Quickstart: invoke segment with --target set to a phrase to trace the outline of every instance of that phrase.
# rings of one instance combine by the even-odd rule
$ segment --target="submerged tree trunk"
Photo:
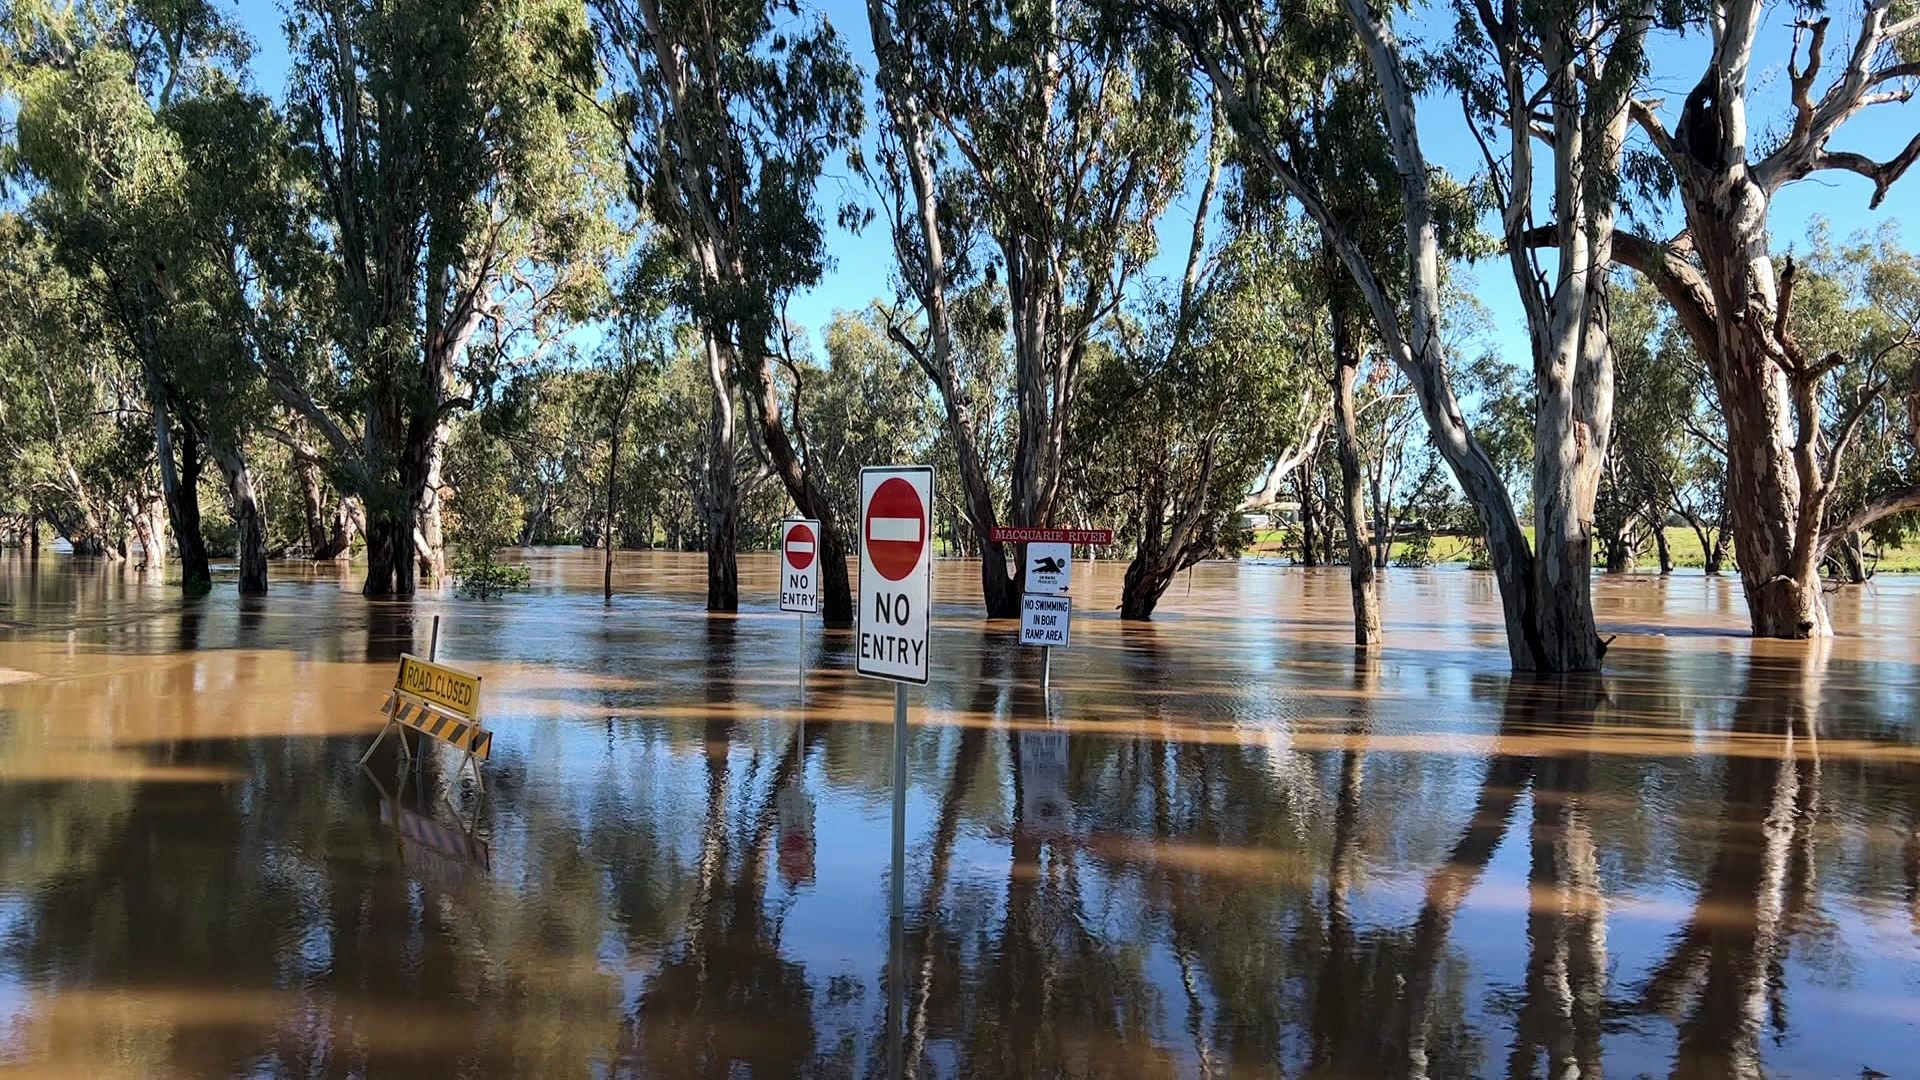
[[[331,557],[327,552],[329,547],[329,535],[323,500],[323,494],[317,467],[313,461],[296,453],[294,457],[294,469],[301,488],[303,515],[310,559],[318,561]]]
[[[451,434],[449,423],[443,419],[433,427],[426,453],[424,480],[419,497],[419,505],[416,516],[418,573],[421,580],[431,583],[442,579],[446,572],[443,513],[443,466],[446,446]]]
[[[1354,616],[1354,643],[1361,648],[1371,648],[1380,638],[1380,620],[1375,585],[1375,572],[1365,528],[1366,509],[1362,489],[1362,461],[1357,426],[1355,390],[1359,361],[1359,351],[1336,287],[1330,305],[1336,366],[1334,389],[1334,416],[1336,435],[1336,451],[1341,473],[1341,513],[1347,536],[1349,578]]]
[[[1619,531],[1605,538],[1604,548],[1606,563],[1605,568],[1607,573],[1613,574],[1625,573],[1633,568],[1636,545],[1629,526],[1623,526]]]
[[[820,522],[819,559],[821,578],[821,614],[824,625],[831,627],[850,627],[855,623],[847,554],[843,531],[830,500],[820,486],[818,475],[802,461],[781,419],[781,408],[771,366],[772,357],[763,355],[744,369],[751,375],[758,400],[752,414],[760,427],[761,441],[791,500],[802,515]],[[804,436],[799,413],[799,375],[795,373],[794,430]]]
[[[1313,464],[1310,460],[1303,462],[1297,476],[1302,538],[1301,549],[1303,565],[1316,568],[1319,564],[1319,551],[1316,541],[1316,519],[1318,515],[1312,484]]]
[[[1651,524],[1652,534],[1655,540],[1660,574],[1664,576],[1671,575],[1674,568],[1671,550],[1664,523],[1660,522],[1656,513]]]
[[[1856,585],[1865,583],[1870,575],[1866,562],[1863,534],[1858,530],[1853,530],[1837,538],[1829,548],[1830,560],[1834,568],[1833,579],[1843,584]]]
[[[161,474],[162,490],[180,554],[183,592],[189,596],[202,595],[211,590],[211,574],[200,522],[198,483],[201,467],[196,437],[191,431],[183,430],[179,448],[179,465],[175,464],[172,427],[163,389],[156,378],[149,377],[151,392],[149,398],[156,454]]]
[[[367,575],[362,593],[368,597],[411,596],[416,592],[416,516],[424,483],[432,421],[419,416],[403,402],[379,402],[368,418],[366,438],[369,461],[393,461],[393,479],[380,481],[362,496],[365,516],[364,529],[367,546]]]
[[[606,530],[607,538],[603,568],[603,600],[609,602],[613,594],[613,569],[615,548],[614,529],[615,508],[617,504],[617,484],[621,429],[624,421],[625,403],[624,399],[611,427],[609,443],[609,455],[605,488],[606,510]]]
[[[180,463],[175,484],[175,496],[169,501],[169,512],[180,554],[183,591],[190,596],[203,595],[211,590],[211,573],[201,523],[199,482],[203,467],[197,438],[189,431],[184,431],[179,450]],[[171,470],[171,462],[163,457],[163,485],[165,473]]]
[[[735,416],[729,369],[717,342],[708,334],[706,344],[712,395],[704,497],[706,514],[708,583],[707,610],[714,611],[736,611],[738,606],[737,531],[739,496],[737,481]]]
[[[264,518],[260,506],[252,471],[244,455],[234,448],[211,443],[209,447],[227,483],[230,492],[239,564],[238,592],[243,596],[262,596],[268,593],[268,573]]]
[[[315,550],[313,557],[315,561],[348,560],[351,556],[351,539],[356,532],[364,532],[364,521],[359,509],[359,503],[352,496],[341,496],[332,513],[331,522],[322,547]]]

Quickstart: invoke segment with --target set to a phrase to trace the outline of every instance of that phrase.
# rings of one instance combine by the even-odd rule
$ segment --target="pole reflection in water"
[[[0,556],[8,629],[0,635],[0,1062],[60,1075],[1186,1076],[1204,1077],[1715,1076],[1899,1074],[1920,1024],[1910,979],[1920,952],[1920,740],[1913,735],[1920,583],[1888,578],[1850,599],[1839,639],[1814,645],[1746,640],[1736,590],[1701,578],[1596,578],[1601,623],[1618,636],[1600,680],[1510,678],[1494,595],[1480,574],[1396,571],[1384,580],[1385,645],[1355,654],[1344,571],[1207,564],[1143,627],[1107,617],[1122,567],[1090,565],[1069,678],[1043,693],[1033,657],[973,609],[977,566],[941,564],[935,682],[915,696],[896,849],[890,688],[852,677],[845,632],[813,634],[804,697],[794,684],[791,615],[705,615],[702,556],[623,552],[620,576],[644,587],[603,604],[597,552],[534,555],[535,591],[495,602],[365,602],[347,575],[278,566],[271,596],[241,605],[228,582],[188,604],[158,581],[106,566]],[[434,753],[395,801],[357,769],[400,652],[424,650],[439,614],[442,654],[483,675],[494,746],[486,799],[446,801],[448,756]],[[774,595],[772,556],[743,559],[742,595]],[[393,792],[400,764],[384,747],[368,767]],[[428,849],[435,840],[484,859],[462,864]]]

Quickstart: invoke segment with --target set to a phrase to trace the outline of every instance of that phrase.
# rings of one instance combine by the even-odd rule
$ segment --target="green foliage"
[[[525,505],[512,489],[512,477],[518,466],[510,445],[488,432],[483,424],[471,422],[460,425],[449,445],[447,477],[457,494],[451,501],[448,532],[454,555],[452,562],[453,575],[463,593],[483,599],[526,586],[529,578],[526,568],[498,562],[496,552],[518,542]]]
[[[1084,404],[1077,412],[1069,445],[1072,490],[1093,516],[1118,523],[1120,539],[1136,546],[1140,558],[1172,573],[1198,559],[1237,553],[1252,537],[1240,524],[1239,503],[1262,467],[1278,449],[1303,443],[1313,416],[1299,407],[1318,396],[1329,350],[1318,306],[1304,290],[1313,261],[1311,236],[1298,222],[1242,222],[1214,256],[1216,269],[1189,306],[1162,290],[1091,352]]]

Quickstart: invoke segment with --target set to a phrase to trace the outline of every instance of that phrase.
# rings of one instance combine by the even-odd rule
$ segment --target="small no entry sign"
[[[787,520],[783,525],[781,552],[780,609],[785,612],[814,613],[818,611],[818,577],[817,572],[820,523],[812,520]]]
[[[924,466],[864,467],[861,477],[861,549],[856,670],[862,676],[922,684],[928,682],[931,587],[930,508],[932,504],[932,469]]]

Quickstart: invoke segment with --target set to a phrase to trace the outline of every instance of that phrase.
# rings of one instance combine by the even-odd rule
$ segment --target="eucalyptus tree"
[[[181,123],[193,100],[228,93],[248,51],[234,27],[208,3],[30,5],[15,10],[5,26],[4,76],[19,113],[7,171],[28,193],[30,211],[140,364],[164,499],[181,555],[183,589],[192,595],[212,587],[200,526],[199,477],[207,450],[238,470],[236,518],[252,507],[250,476],[238,449],[247,420],[235,403],[249,396],[251,379],[211,314],[217,301],[207,292],[208,271],[189,192],[191,165],[183,146]],[[242,592],[265,592],[265,554],[257,547],[243,551]]]
[[[602,296],[611,240],[605,192],[606,140],[550,71],[578,63],[588,47],[584,12],[564,0],[534,0],[508,5],[469,0],[295,0],[286,21],[294,52],[287,106],[289,126],[315,183],[327,265],[331,361],[316,372],[277,371],[275,394],[299,411],[325,441],[335,480],[363,504],[368,558],[366,595],[407,595],[416,591],[420,562],[437,563],[440,464],[451,418],[485,392],[503,366],[538,351],[591,312]]]
[[[1186,158],[1197,137],[1196,102],[1176,50],[1161,36],[1139,34],[1111,21],[1105,5],[1087,0],[996,0],[983,4],[938,0],[867,0],[883,109],[878,177],[904,289],[920,316],[894,325],[889,334],[910,351],[942,397],[969,521],[979,542],[986,613],[997,618],[1017,614],[1024,567],[1009,579],[1004,546],[990,537],[995,525],[1048,526],[1060,508],[1066,436],[1090,342],[1155,249],[1154,226],[1184,182]],[[981,282],[1004,282],[1014,359],[1017,423],[1005,514],[996,505],[981,446],[982,405],[969,392],[956,352],[953,308],[959,293]]]
[[[1091,355],[1085,395],[1067,439],[1076,490],[1101,517],[1120,522],[1119,536],[1135,548],[1122,582],[1121,618],[1148,619],[1176,574],[1203,559],[1239,551],[1242,538],[1240,503],[1275,445],[1310,445],[1319,423],[1302,422],[1292,403],[1326,396],[1311,373],[1320,302],[1289,257],[1306,242],[1293,222],[1265,217],[1262,208],[1234,199],[1221,215],[1230,231],[1211,249],[1205,241],[1222,162],[1210,153],[1181,279],[1135,302]]]
[[[0,338],[0,490],[6,514],[26,521],[35,532],[44,521],[78,553],[116,556],[116,523],[124,518],[141,541],[145,566],[158,570],[164,563],[165,516],[152,514],[152,448],[141,371],[93,298],[88,283],[65,266],[48,238],[16,213],[0,214],[0,323],[10,331]]]
[[[1755,51],[1765,22],[1762,0],[1726,0],[1707,12],[1710,46],[1704,67],[1669,129],[1660,98],[1633,98],[1630,112],[1685,215],[1686,230],[1666,241],[1622,233],[1611,254],[1649,279],[1667,300],[1713,377],[1726,426],[1730,530],[1753,631],[1757,636],[1803,638],[1831,633],[1817,575],[1822,557],[1836,539],[1883,517],[1920,507],[1920,485],[1889,490],[1837,521],[1828,521],[1840,463],[1832,445],[1820,447],[1821,403],[1828,383],[1852,357],[1821,350],[1797,336],[1793,315],[1795,265],[1790,258],[1780,267],[1769,245],[1769,210],[1780,189],[1810,178],[1850,172],[1871,182],[1870,206],[1878,206],[1920,154],[1920,132],[1882,159],[1828,145],[1852,118],[1868,108],[1907,101],[1920,77],[1920,12],[1899,0],[1864,0],[1840,45],[1828,51],[1833,16],[1816,7],[1803,18],[1774,23],[1793,35],[1786,74],[1791,108],[1784,135],[1757,146],[1749,124]],[[1838,73],[1827,78],[1827,63],[1838,62]]]
[[[1916,417],[1916,374],[1920,372],[1920,255],[1904,247],[1895,224],[1836,244],[1823,221],[1817,220],[1795,271],[1798,278],[1789,331],[1802,348],[1841,360],[1820,387],[1817,436],[1823,452],[1823,473],[1830,488],[1822,530],[1826,537],[1823,558],[1841,581],[1856,583],[1865,580],[1864,535],[1872,532],[1880,541],[1897,540],[1917,516],[1915,506],[1888,512],[1889,507],[1905,505],[1907,492],[1920,483],[1920,417]]]
[[[1391,13],[1360,0],[1325,6],[1152,2],[1149,13],[1184,42],[1198,67],[1222,98],[1248,153],[1320,228],[1359,290],[1384,350],[1407,374],[1433,440],[1480,518],[1502,598],[1511,660],[1516,670],[1596,670],[1605,648],[1594,627],[1589,591],[1589,521],[1612,405],[1612,362],[1606,346],[1605,279],[1615,202],[1605,180],[1617,175],[1631,78],[1639,72],[1647,18],[1630,12],[1619,18],[1573,2],[1463,15],[1460,47],[1429,66],[1462,90],[1476,136],[1502,116],[1516,117],[1504,157],[1488,148],[1486,188],[1498,203],[1527,317],[1537,399],[1533,484],[1534,541],[1530,543],[1498,468],[1468,424],[1456,398],[1443,334],[1442,237],[1450,224],[1449,184],[1423,152],[1413,68],[1395,33]],[[1406,240],[1389,259],[1365,250],[1350,219],[1323,195],[1302,148],[1304,114],[1321,95],[1322,74],[1344,58],[1342,20],[1365,58],[1354,65],[1376,94]],[[1550,187],[1560,217],[1550,233],[1559,258],[1553,277],[1545,276],[1520,239],[1533,240],[1534,191]],[[1535,135],[1548,147],[1551,182],[1535,175]]]
[[[834,500],[795,435],[801,426],[797,399],[784,420],[776,365],[792,370],[784,341],[783,303],[794,292],[818,282],[826,263],[823,215],[814,193],[822,173],[836,153],[856,153],[862,122],[858,73],[829,22],[804,14],[793,0],[709,0],[675,3],[658,0],[593,0],[600,56],[615,85],[608,109],[622,143],[631,193],[637,206],[661,228],[683,265],[678,300],[704,334],[713,394],[709,438],[708,608],[731,611],[739,605],[735,539],[740,509],[733,464],[737,436],[733,392],[741,386],[759,445],[799,512],[822,522],[823,616],[831,625],[852,624],[851,590]]]

